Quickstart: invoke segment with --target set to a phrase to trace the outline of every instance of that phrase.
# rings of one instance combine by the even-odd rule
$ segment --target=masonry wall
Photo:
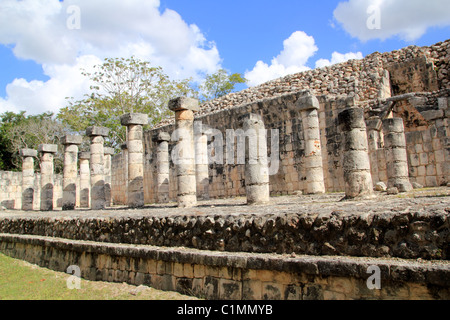
[[[411,182],[416,182],[426,187],[434,187],[447,184],[449,180],[450,157],[448,119],[449,109],[448,94],[444,92],[442,98],[432,94],[411,95],[405,100],[400,100],[387,112],[389,117],[404,117],[406,135],[409,170]],[[238,129],[236,119],[245,114],[251,112],[262,115],[267,129],[279,129],[280,157],[280,166],[277,174],[270,177],[270,190],[272,196],[291,194],[305,190],[304,141],[301,115],[296,106],[296,100],[306,92],[299,92],[257,102],[198,117],[197,120],[218,130],[222,133],[224,141],[223,150],[224,156],[227,144],[226,129]],[[359,102],[350,97],[344,99],[327,96],[318,96],[320,105],[319,118],[325,186],[327,192],[338,192],[344,190],[342,162],[343,158],[341,135],[337,121],[337,116],[344,108],[353,107],[365,108],[370,113],[370,104]],[[245,196],[244,165],[228,165],[224,157],[224,164],[210,164],[210,198],[221,198]],[[160,130],[172,133],[174,126],[170,125],[145,133],[145,201],[153,204],[156,200],[156,147],[151,137]],[[386,152],[384,148],[383,131],[376,132],[377,136],[376,146],[370,149],[371,166],[374,183],[383,182],[387,184]],[[124,183],[123,178],[114,191],[116,204],[124,204]],[[171,163],[170,196],[172,200],[176,199],[176,182],[175,169]],[[405,104],[412,105],[420,122],[412,120],[411,112],[405,113]],[[123,175],[120,168],[113,175],[113,180],[119,181]],[[113,162],[118,167],[123,156],[119,155]],[[269,154],[271,154],[271,138],[269,133],[268,142]],[[169,152],[173,149],[175,143],[171,142]],[[372,118],[368,114],[367,123]],[[368,126],[368,137],[371,133]],[[235,144],[235,155],[238,150]],[[423,103],[421,108],[417,103]]]
[[[280,256],[235,254],[158,248],[74,241],[51,238],[0,234],[0,251],[5,254],[47,268],[61,272],[66,272],[69,266],[76,266],[80,268],[82,278],[93,281],[105,281],[150,286],[157,289],[175,291],[205,299],[238,300],[339,300],[362,299],[448,300],[450,296],[448,287],[449,271],[445,265],[423,265],[419,263],[405,263],[370,259],[362,260],[344,258],[310,257],[288,258]],[[380,289],[368,289],[369,266],[378,266],[380,271]]]
[[[0,171],[0,203],[3,208],[11,210],[20,210],[22,207],[22,172],[12,172]],[[54,193],[53,202],[54,208],[62,208],[63,180],[61,175],[54,175]],[[40,183],[40,174],[36,172],[34,182],[34,199],[33,204],[34,210],[39,210],[40,206],[40,192],[41,188]],[[77,205],[79,205],[79,184],[78,182],[77,201]]]
[[[270,180],[271,195],[290,194],[304,190],[303,143],[301,118],[293,106],[300,93],[307,89],[320,100],[319,117],[326,192],[343,191],[341,137],[337,123],[337,116],[340,111],[351,106],[365,108],[367,121],[392,117],[403,117],[406,134],[410,180],[429,188],[444,185],[450,181],[450,160],[448,119],[449,115],[450,65],[450,40],[428,47],[413,46],[387,53],[374,53],[361,60],[354,60],[332,66],[291,75],[207,102],[201,106],[201,111],[196,113],[196,119],[221,131],[225,135],[225,129],[236,129],[236,119],[245,112],[262,113],[267,129],[280,129],[281,168]],[[245,196],[245,187],[242,166],[210,165],[210,197]],[[173,132],[173,118],[160,123],[155,129],[145,134],[145,195],[147,203],[156,200],[154,183],[156,168],[152,135],[159,131]],[[374,135],[369,131],[368,136],[376,139],[370,150],[371,167],[374,182],[388,182],[382,130]],[[173,168],[170,184],[171,200],[176,198],[176,181]],[[124,198],[118,194],[117,199]]]

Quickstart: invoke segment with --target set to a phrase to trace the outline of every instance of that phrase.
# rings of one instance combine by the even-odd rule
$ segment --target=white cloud
[[[300,72],[311,69],[306,66],[307,61],[316,53],[318,49],[312,36],[308,36],[305,32],[300,31],[296,31],[287,39],[283,42],[284,48],[277,57],[273,58],[270,65],[262,61],[258,61],[253,69],[245,73],[245,77],[248,81],[248,86],[255,86],[268,81],[291,74]]]
[[[0,99],[0,110],[7,108],[11,110],[26,110],[30,113],[37,113],[48,110],[55,111],[62,106],[63,101],[66,96],[80,97],[85,91],[87,81],[80,75],[80,67],[87,67],[94,62],[98,63],[107,57],[129,57],[133,55],[140,59],[148,61],[155,66],[161,66],[170,77],[178,79],[192,77],[196,80],[200,79],[204,73],[212,73],[220,68],[221,59],[215,43],[207,41],[199,28],[195,25],[188,25],[177,12],[168,9],[163,12],[159,10],[160,0],[107,0],[66,0],[62,2],[55,0],[0,0],[0,44],[13,46],[13,51],[17,58],[33,60],[42,65],[45,73],[51,79],[45,82],[17,79],[8,85],[6,99]],[[73,29],[68,27],[68,20],[73,22],[76,17],[72,11],[66,11],[71,5],[79,9],[79,28]]]
[[[75,65],[43,65],[44,74],[51,78],[47,81],[28,81],[24,79],[16,79],[6,87],[7,99],[0,99],[0,112],[11,111],[17,112],[21,110],[25,110],[30,114],[36,114],[48,111],[57,113],[59,109],[66,106],[66,97],[76,97],[81,98],[85,94],[89,92],[90,81],[81,74],[81,69],[88,71],[92,71],[92,67],[102,62],[99,58],[91,55],[86,55],[76,59]]]
[[[426,33],[427,29],[431,27],[450,26],[450,1],[446,0],[429,0],[427,1],[419,0],[350,0],[344,2],[340,2],[334,12],[334,17],[350,35],[364,41],[375,39],[380,39],[384,40],[392,37],[397,36],[406,41],[413,41],[418,39]]]
[[[349,60],[356,59],[363,59],[363,54],[360,52],[355,53],[351,52],[343,54],[342,54],[338,52],[333,52],[332,55],[331,61],[327,59],[320,59],[316,61],[316,68],[320,68],[332,65],[339,63],[345,62]]]

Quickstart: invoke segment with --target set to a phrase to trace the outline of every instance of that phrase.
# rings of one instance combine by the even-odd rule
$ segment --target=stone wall
[[[427,202],[421,202],[416,199],[399,199],[389,202],[381,202],[378,208],[362,203],[352,206],[335,208],[331,205],[325,209],[326,197],[315,204],[294,206],[278,204],[267,207],[266,211],[248,209],[246,213],[232,213],[233,206],[221,215],[220,208],[216,208],[213,214],[200,211],[184,212],[178,214],[161,212],[153,208],[150,216],[142,212],[112,212],[106,217],[91,217],[85,213],[68,217],[30,215],[3,217],[0,221],[0,233],[23,234],[88,241],[150,245],[164,247],[185,247],[203,250],[260,253],[357,256],[364,257],[392,257],[412,259],[450,260],[449,234],[450,224],[447,202],[440,203],[434,199]],[[245,206],[239,206],[238,212],[245,211]],[[363,212],[358,210],[362,206],[367,209]]]
[[[450,88],[450,39],[428,47],[422,47],[412,46],[391,52],[381,53],[375,52],[360,60],[351,60],[343,63],[290,75],[210,101],[203,104],[199,115],[215,112],[232,107],[303,90],[308,89],[316,96],[324,95],[335,96],[352,96],[358,101],[366,101],[380,98],[381,99],[400,94],[418,91],[425,91],[429,92]],[[391,91],[391,76],[394,80],[394,87],[397,79],[403,83],[407,80],[415,85],[405,86]],[[161,123],[161,126],[174,121],[170,119]]]
[[[449,132],[448,128],[450,76],[448,72],[450,65],[450,40],[428,47],[413,46],[387,53],[374,53],[361,60],[354,60],[324,68],[307,71],[271,81],[261,85],[206,102],[196,114],[196,120],[221,131],[224,136],[227,129],[235,129],[237,118],[247,111],[263,115],[266,128],[280,130],[281,165],[279,173],[270,177],[271,195],[290,194],[305,190],[304,145],[301,118],[292,105],[306,90],[318,98],[320,103],[319,118],[325,186],[327,192],[343,191],[341,136],[336,122],[338,113],[347,107],[360,107],[365,109],[367,122],[393,117],[403,118],[406,134],[410,180],[426,187],[442,186],[449,182],[450,169]],[[239,196],[245,196],[244,166],[214,165],[210,166],[210,197],[215,198]],[[145,150],[146,154],[145,169],[145,202],[152,203],[156,200],[155,179],[156,168],[155,157],[155,147],[151,136],[162,131],[173,133],[173,118],[160,123],[156,128],[145,133]],[[368,131],[373,182],[388,182],[383,134],[379,127],[372,133],[369,126]],[[175,201],[176,185],[173,166],[171,167],[170,188],[170,198]],[[119,194],[116,199],[124,199]]]
[[[369,299],[446,300],[450,298],[449,285],[450,278],[448,265],[436,263],[432,264],[413,262],[370,259],[319,257],[302,256],[298,257],[288,257],[269,255],[248,255],[241,253],[234,254],[183,249],[168,249],[143,246],[117,245],[30,236],[24,236],[0,234],[0,251],[12,257],[22,259],[34,264],[65,273],[70,265],[80,268],[82,278],[95,281],[123,282],[134,285],[147,285],[157,289],[174,291],[207,299],[236,300],[332,300]],[[373,266],[378,267],[380,279],[379,288],[369,288],[368,281]]]
[[[17,210],[22,210],[22,172],[10,172],[0,171],[0,205],[6,209]],[[60,175],[54,175],[54,186],[53,190],[54,194],[53,199],[53,204],[54,208],[62,208],[63,182],[63,177]],[[39,210],[40,206],[40,192],[41,188],[40,181],[40,174],[36,173],[34,181],[34,197],[33,206],[34,210]],[[79,205],[79,196],[76,201]],[[79,189],[79,182],[78,187]]]

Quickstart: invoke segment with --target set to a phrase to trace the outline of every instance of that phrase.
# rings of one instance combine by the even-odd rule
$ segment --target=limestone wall
[[[51,238],[0,234],[0,251],[12,257],[25,260],[31,263],[60,272],[67,272],[68,266],[75,266],[79,268],[82,278],[93,281],[105,281],[150,286],[157,289],[173,291],[213,300],[337,300],[364,299],[447,300],[450,296],[448,287],[449,271],[447,264],[422,264],[418,262],[394,261],[374,259],[359,260],[350,258],[316,257],[289,257],[266,255],[225,254],[184,249],[168,249],[144,246],[116,245]],[[373,289],[368,286],[373,266],[379,269],[379,287]],[[268,312],[272,312],[270,304]]]
[[[0,171],[0,205],[6,209],[15,210],[21,210],[22,206],[22,172],[10,172]],[[54,191],[53,202],[54,208],[62,208],[63,180],[62,175],[55,175],[54,178],[53,193]],[[34,181],[34,197],[33,206],[34,210],[39,210],[40,206],[40,193],[41,189],[40,180],[40,174],[36,173]],[[79,197],[77,197],[77,203],[79,203]]]

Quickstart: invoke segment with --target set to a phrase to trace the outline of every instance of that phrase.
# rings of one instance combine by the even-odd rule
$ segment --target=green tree
[[[39,144],[55,144],[59,145],[59,151],[55,158],[55,169],[58,174],[61,170],[63,162],[62,157],[62,147],[60,144],[60,139],[69,132],[69,129],[60,122],[55,119],[53,113],[49,112],[36,115],[31,115],[27,116],[25,111],[19,113],[9,112],[0,115],[0,130],[2,150],[2,170],[20,170],[21,163],[20,150],[25,148],[38,149]]]
[[[237,84],[242,84],[247,82],[243,75],[238,73],[230,74],[224,69],[219,69],[216,73],[206,76],[204,83],[200,85],[200,89],[202,96],[200,99],[202,103],[203,102],[218,98],[228,94],[232,92],[235,88]]]
[[[103,64],[96,66],[93,73],[84,72],[82,73],[92,81],[91,92],[84,99],[77,101],[70,97],[68,107],[61,109],[57,117],[64,123],[69,125],[73,130],[82,133],[90,126],[95,125],[110,128],[110,135],[105,144],[118,149],[126,140],[126,130],[120,123],[120,117],[127,113],[143,113],[149,115],[149,126],[154,125],[171,116],[172,112],[167,108],[169,100],[179,96],[194,96],[198,95],[192,87],[190,79],[179,81],[171,81],[160,67],[152,67],[149,62],[145,62],[132,57],[128,59],[122,58],[106,58]]]

